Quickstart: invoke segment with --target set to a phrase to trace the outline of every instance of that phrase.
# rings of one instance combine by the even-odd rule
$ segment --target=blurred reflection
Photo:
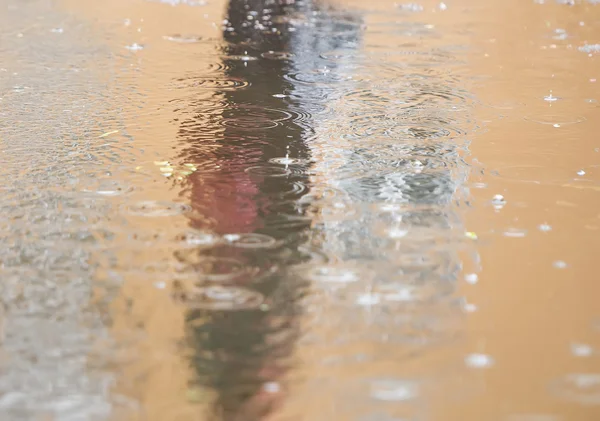
[[[177,81],[194,93],[191,97],[176,100],[182,104],[179,136],[186,146],[183,159],[194,164],[196,170],[186,179],[194,213],[191,224],[195,231],[224,237],[222,243],[178,251],[177,258],[197,276],[188,284],[182,283],[181,295],[191,309],[187,314],[187,342],[196,376],[191,387],[210,401],[208,410],[211,417],[228,421],[263,419],[277,408],[285,391],[284,373],[290,367],[294,345],[299,335],[300,298],[307,282],[292,274],[289,267],[309,258],[298,249],[307,239],[311,220],[298,202],[308,192],[311,155],[307,141],[313,134],[313,115],[323,110],[323,104],[314,100],[320,96],[316,86],[305,86],[294,79],[298,59],[302,66],[313,66],[322,51],[336,48],[336,44],[357,39],[359,26],[353,23],[342,35],[327,37],[327,33],[340,20],[310,3],[230,0],[224,28],[223,60],[214,76],[190,75]]]

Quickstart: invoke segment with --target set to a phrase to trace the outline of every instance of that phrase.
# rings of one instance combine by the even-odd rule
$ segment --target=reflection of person
[[[248,86],[241,89],[226,89],[214,92],[221,105],[212,121],[218,121],[220,126],[211,127],[201,126],[192,120],[183,122],[180,137],[189,145],[188,160],[212,163],[189,177],[192,205],[203,215],[203,221],[195,221],[195,228],[209,228],[220,234],[228,233],[253,232],[266,229],[264,220],[266,208],[273,199],[269,192],[285,192],[293,189],[292,181],[306,181],[287,177],[257,177],[247,170],[257,167],[270,166],[269,159],[283,157],[288,153],[294,153],[297,158],[308,158],[308,149],[304,141],[303,129],[291,121],[286,102],[273,96],[289,89],[289,84],[284,78],[291,64],[286,61],[261,59],[261,54],[271,51],[285,51],[289,45],[289,34],[286,23],[269,25],[262,18],[268,9],[271,17],[284,14],[285,8],[279,5],[267,6],[265,1],[242,1],[232,0],[229,4],[224,36],[225,40],[223,64],[225,71],[225,85],[227,80],[244,81]],[[206,112],[200,102],[194,113],[201,114]],[[270,32],[269,28],[277,28],[277,32]],[[256,22],[263,22],[259,28]]]
[[[260,292],[265,298],[265,304],[257,309],[219,311],[195,308],[186,315],[187,342],[193,353],[191,362],[196,375],[195,385],[211,389],[214,400],[209,411],[215,419],[230,421],[263,419],[280,404],[284,388],[280,380],[288,368],[298,333],[299,297],[303,282],[287,272],[287,267],[303,260],[298,248],[311,222],[304,218],[289,225],[281,215],[297,213],[296,202],[309,188],[305,165],[294,167],[291,174],[284,175],[285,166],[269,162],[274,158],[293,157],[309,163],[310,155],[306,140],[310,133],[310,121],[299,116],[311,115],[310,107],[290,98],[282,99],[281,94],[294,91],[294,83],[287,78],[295,66],[291,58],[293,39],[308,27],[290,31],[289,14],[302,12],[297,5],[274,4],[263,0],[230,0],[224,30],[223,80],[217,82],[213,98],[191,102],[193,117],[181,119],[179,136],[186,146],[185,161],[198,163],[198,170],[187,178],[194,215],[191,225],[197,229],[208,229],[219,234],[259,234],[271,236],[278,243],[267,249],[216,247],[197,251],[200,257],[224,257],[237,259],[258,269],[230,280],[230,284]],[[246,86],[236,90],[234,83]]]

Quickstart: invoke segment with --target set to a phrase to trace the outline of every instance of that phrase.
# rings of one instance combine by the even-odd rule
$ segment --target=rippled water
[[[187,420],[534,421],[590,421],[600,417],[600,291],[596,283],[600,195],[598,130],[600,6],[592,1],[395,2],[391,1],[149,0],[122,1],[0,0],[0,293],[0,418],[14,421]]]

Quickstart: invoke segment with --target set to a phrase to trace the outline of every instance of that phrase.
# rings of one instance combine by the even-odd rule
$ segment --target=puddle
[[[3,0],[0,18],[0,274],[0,419],[25,421],[216,420],[370,420],[375,421],[592,420],[600,403],[597,259],[599,220],[599,120],[595,115],[600,8],[598,2],[395,2],[391,0],[358,1],[166,0],[84,2]]]

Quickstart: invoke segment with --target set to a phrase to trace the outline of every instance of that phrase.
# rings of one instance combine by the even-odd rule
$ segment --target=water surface
[[[585,421],[600,416],[600,315],[596,275],[599,226],[598,55],[600,12],[595,1],[475,2],[309,1],[87,1],[1,0],[0,63],[1,218],[2,374],[0,378],[0,412],[6,420],[362,420]]]

